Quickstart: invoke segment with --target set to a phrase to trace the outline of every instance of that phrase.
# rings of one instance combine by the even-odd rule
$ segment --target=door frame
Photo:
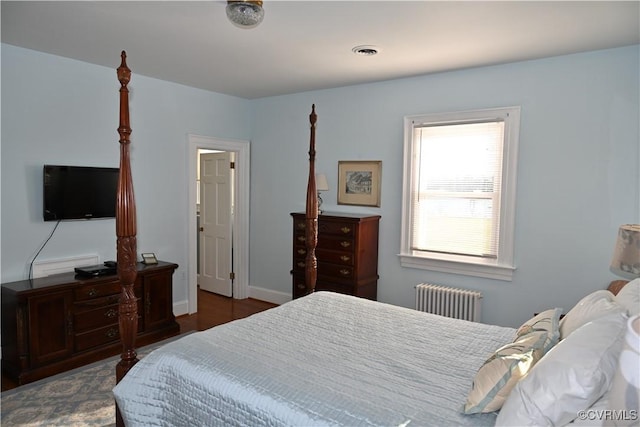
[[[223,139],[192,134],[188,134],[188,165],[187,169],[188,203],[188,230],[187,237],[188,259],[188,294],[189,314],[197,313],[197,252],[196,248],[197,240],[196,206],[197,178],[197,149],[205,149],[235,152],[235,161],[237,165],[234,176],[234,194],[235,204],[233,224],[233,263],[232,267],[235,274],[233,285],[233,299],[244,299],[248,297],[249,285],[249,214],[250,192],[250,156],[249,141],[243,140]]]

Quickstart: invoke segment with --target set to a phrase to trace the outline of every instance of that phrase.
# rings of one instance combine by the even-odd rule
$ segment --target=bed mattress
[[[114,389],[114,395],[127,426],[371,426],[431,426],[494,425],[495,414],[464,415],[460,412],[478,368],[495,349],[511,341],[515,333],[514,329],[448,318],[368,300],[327,292],[318,292],[252,316],[190,335],[166,345],[143,358]]]

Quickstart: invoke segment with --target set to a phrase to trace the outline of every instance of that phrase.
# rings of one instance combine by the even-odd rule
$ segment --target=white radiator
[[[423,283],[416,286],[416,310],[469,321],[480,322],[481,316],[481,309],[482,293],[478,291],[447,287],[433,284],[429,284]]]

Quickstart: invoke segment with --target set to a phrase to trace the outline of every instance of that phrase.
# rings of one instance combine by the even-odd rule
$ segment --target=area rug
[[[115,426],[115,405],[112,390],[115,385],[115,367],[120,356],[116,356],[0,393],[1,426]],[[184,334],[137,350],[139,359],[165,344],[188,334]]]

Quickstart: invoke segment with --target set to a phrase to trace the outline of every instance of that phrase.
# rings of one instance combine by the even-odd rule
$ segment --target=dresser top
[[[52,287],[58,287],[64,285],[73,285],[96,284],[109,281],[118,280],[117,274],[108,275],[93,277],[85,277],[77,275],[73,272],[62,273],[29,280],[24,280],[1,284],[3,291],[11,291],[17,293]],[[145,272],[158,271],[165,269],[174,269],[178,267],[177,264],[161,261],[157,264],[147,265],[143,263],[137,263],[137,273],[143,275]]]
[[[366,214],[358,213],[336,212],[330,212],[324,211],[318,215],[318,219],[327,218],[343,218],[362,219],[369,218],[374,219],[378,219],[382,217],[380,215]],[[306,216],[306,212],[295,212],[290,214],[293,216]]]

